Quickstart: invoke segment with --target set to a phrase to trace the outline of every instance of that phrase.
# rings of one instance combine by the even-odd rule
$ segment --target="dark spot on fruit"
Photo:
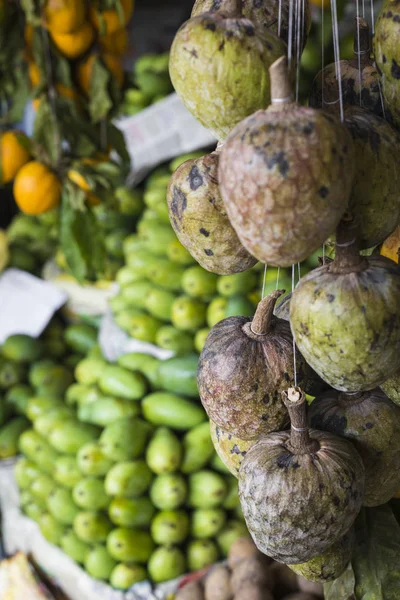
[[[251,37],[255,35],[254,25],[246,25],[245,28],[245,33],[249,36]]]
[[[386,18],[391,18],[393,15],[392,11],[387,11],[386,16]]]
[[[315,127],[313,122],[310,121],[307,125],[304,126],[303,131],[304,134],[309,135],[313,132]]]
[[[327,297],[328,302],[330,302],[330,303],[334,301],[335,297],[333,294],[328,294]]]
[[[361,308],[362,313],[364,314],[366,313],[366,309],[365,305],[362,305]]]
[[[263,0],[254,0],[253,3],[254,8],[261,8],[263,5]]]
[[[394,59],[392,59],[391,75],[396,79],[400,79],[400,67]]]
[[[204,182],[203,178],[200,173],[198,168],[195,164],[191,169],[189,175],[190,188],[194,191],[198,189]]]
[[[206,237],[209,237],[210,233],[209,231],[204,228],[200,228],[199,232]]]
[[[225,34],[228,39],[232,38],[234,34],[233,31],[228,30]]]
[[[333,499],[333,504],[334,502],[335,506],[338,506],[340,504],[340,500],[336,495]]]
[[[396,15],[393,17],[393,21],[396,22],[400,22],[400,15]]]
[[[173,196],[170,205],[171,211],[175,218],[174,221],[177,229],[180,231],[179,221],[181,220],[183,213],[187,207],[187,198],[181,189],[174,185]]]
[[[225,44],[225,40],[222,40],[222,41],[219,46],[218,49],[220,51],[222,51],[224,48]]]
[[[212,250],[210,249],[204,249],[205,254],[208,256],[213,256],[214,254]]]
[[[371,422],[367,422],[364,426],[363,424],[363,430],[368,430],[373,428],[374,426],[375,425]]]
[[[215,31],[216,29],[216,25],[214,23],[208,22],[205,24],[205,28],[206,30]]]
[[[266,157],[266,162],[268,169],[272,169],[276,166],[278,166],[280,172],[283,177],[287,175],[289,168],[289,164],[286,158],[284,150],[280,152],[276,153],[270,158]]]
[[[338,435],[343,435],[347,427],[347,421],[346,417],[342,416],[334,415],[324,418],[324,416],[319,414],[311,416],[311,426],[315,429],[332,432]]]
[[[329,192],[329,190],[326,186],[322,186],[319,190],[319,194],[322,198],[326,198]]]
[[[190,52],[190,53],[194,58],[198,58],[198,54],[196,49],[194,47]]]
[[[230,453],[233,454],[235,454],[240,455],[241,453],[241,452],[237,445],[235,444],[232,448]]]
[[[289,453],[282,453],[277,459],[277,467],[285,469],[292,468],[296,469],[300,467],[294,455],[288,452]]]
[[[210,12],[216,11],[220,9],[222,2],[222,0],[213,0],[212,7],[211,5],[211,10]]]
[[[387,59],[385,55],[383,55],[382,58],[382,62],[385,64],[387,61]]]

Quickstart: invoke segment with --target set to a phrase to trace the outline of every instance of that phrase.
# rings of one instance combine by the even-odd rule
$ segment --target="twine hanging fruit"
[[[360,257],[358,249],[356,224],[352,221],[342,221],[336,233],[336,257],[334,262],[314,270],[301,279],[293,294],[290,305],[290,316],[292,331],[300,351],[312,368],[330,385],[338,390],[352,392],[370,390],[380,385],[400,367],[400,272],[396,264],[382,256]]]
[[[310,409],[310,423],[312,427],[320,430],[327,431],[352,441],[363,461],[365,469],[365,493],[363,505],[370,507],[380,505],[389,501],[400,487],[400,408],[388,399],[381,390],[377,389],[371,391],[347,394],[332,390],[325,393],[314,400]]]
[[[364,486],[364,469],[361,458],[351,443],[329,433],[308,429],[305,396],[298,388],[291,388],[284,396],[284,401],[289,411],[292,427],[291,431],[277,432],[264,436],[249,450],[242,463],[239,474],[239,496],[247,526],[259,550],[278,561],[288,564],[303,563],[326,551],[349,531],[362,506]]]
[[[276,300],[282,295],[283,291],[279,290],[270,294],[260,302],[253,320],[246,317],[231,317],[221,321],[211,329],[199,359],[198,378],[198,387],[201,400],[211,420],[227,431],[244,440],[254,439],[262,434],[283,429],[289,422],[287,411],[281,399],[281,392],[294,382],[294,367],[293,344],[289,323],[273,316],[273,312]],[[298,380],[303,382],[305,367],[304,362],[298,353],[295,354]]]
[[[320,247],[333,232],[346,208],[354,175],[354,151],[351,137],[343,125],[333,116],[313,109],[301,107],[292,102],[292,94],[286,58],[282,57],[270,69],[272,89],[272,104],[267,111],[259,111],[236,126],[222,148],[219,169],[220,190],[231,222],[245,248],[258,259],[271,265],[285,267],[304,260]]]
[[[215,273],[227,275],[247,270],[256,264],[257,260],[249,254],[241,244],[229,221],[219,189],[218,180],[218,172],[219,152],[214,152],[209,155],[184,162],[176,171],[170,180],[167,196],[170,220],[177,236],[180,241],[203,268]]]
[[[379,116],[383,115],[383,101],[380,86],[380,76],[374,62],[371,58],[369,25],[366,20],[357,16],[355,20],[354,43],[354,57],[350,60],[342,60],[338,63],[329,64],[317,75],[313,83],[310,96],[309,105],[314,108],[321,108],[336,115],[340,115],[340,94],[337,73],[340,73],[341,92],[343,105],[354,105],[359,106]]]
[[[242,16],[240,0],[222,0],[218,12],[201,14],[185,22],[178,31],[172,45],[170,57],[170,71],[171,79],[176,91],[190,112],[220,140],[224,139],[232,128],[242,119],[256,110],[268,106],[270,102],[270,84],[268,70],[273,61],[286,52],[286,44],[272,33],[266,33],[258,30],[252,22]]]

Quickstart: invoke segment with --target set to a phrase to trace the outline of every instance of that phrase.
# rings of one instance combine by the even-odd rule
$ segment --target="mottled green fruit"
[[[139,281],[135,281],[131,284],[129,284],[122,288],[121,293],[121,298],[125,305],[126,306],[131,306],[134,308],[139,308],[141,309],[145,308],[146,298],[149,291],[153,288],[153,284],[146,280],[141,280]]]
[[[194,350],[193,338],[191,334],[183,332],[170,325],[167,325],[160,328],[157,332],[155,340],[156,345],[164,349],[169,350],[177,354],[185,354]]]
[[[144,247],[157,256],[165,256],[167,246],[170,242],[175,240],[175,235],[172,229],[167,225],[160,225],[156,226],[148,227],[139,232],[139,238],[144,242]]]
[[[65,553],[76,562],[82,564],[84,563],[86,555],[87,555],[91,548],[88,544],[79,539],[72,529],[70,529],[63,535],[60,541],[60,546]]]
[[[150,315],[146,314],[142,314],[132,318],[131,326],[128,331],[129,335],[133,338],[145,342],[150,343],[154,343],[158,331],[162,325],[161,321]]]
[[[86,355],[97,342],[97,330],[90,325],[81,323],[82,324],[70,325],[65,329],[64,338],[68,346],[74,351]]]
[[[40,473],[37,477],[32,483],[30,489],[31,494],[38,500],[47,501],[48,497],[55,487],[54,479],[48,474]]]
[[[48,370],[45,378],[41,385],[37,389],[37,395],[58,397],[62,398],[69,386],[73,383],[74,379],[71,370],[61,365],[57,365],[52,367]]]
[[[29,429],[19,434],[18,446],[22,453],[26,455],[30,459],[44,472],[52,474],[53,472],[55,462],[59,456],[57,452],[48,444],[46,440],[32,429]],[[25,428],[28,422],[25,420]],[[0,441],[1,439],[1,432],[0,434]],[[15,423],[15,419],[14,421],[11,423]]]
[[[106,547],[102,545],[100,545],[91,549],[86,555],[84,563],[84,567],[87,573],[93,578],[103,580],[108,580],[117,563],[109,554]]]
[[[35,418],[33,425],[34,429],[46,439],[54,426],[58,423],[68,419],[72,418],[73,414],[72,410],[65,406],[60,405],[56,407],[52,408],[47,412],[45,412]]]
[[[83,511],[78,513],[73,522],[73,529],[78,538],[87,543],[94,544],[104,542],[112,529],[112,525],[108,518],[102,513],[91,511]]]
[[[211,329],[207,328],[203,328],[196,332],[194,343],[195,347],[195,349],[199,354],[203,350],[207,337]]]
[[[396,371],[394,375],[388,379],[380,386],[383,391],[390,399],[393,402],[398,406],[400,406],[400,371]]]
[[[47,413],[54,408],[58,407],[59,408],[63,407],[63,402],[59,398],[50,396],[46,397],[34,396],[28,401],[26,410],[26,414],[29,419],[34,422],[38,417]]]
[[[179,291],[181,287],[181,283],[182,277],[185,271],[184,268],[166,259],[157,258],[155,262],[151,264],[148,270],[147,275],[152,282],[160,287],[170,291]]]
[[[136,371],[137,370],[143,373],[151,385],[153,389],[158,387],[158,373],[159,359],[147,354],[139,353],[128,353],[120,357],[117,362],[122,366],[130,370]],[[156,337],[161,329],[161,327],[157,332]]]
[[[117,398],[110,398],[104,397],[88,404],[81,405],[78,410],[78,418],[81,422],[94,424],[105,428],[107,425],[124,418],[137,416],[140,412],[140,408],[137,404],[130,401]]]
[[[82,447],[77,454],[76,463],[80,472],[86,475],[97,476],[103,476],[107,474],[114,461],[105,456],[100,446],[97,442],[90,442]],[[75,482],[76,484],[79,479]]]
[[[183,431],[190,429],[203,422],[206,418],[205,412],[199,405],[189,400],[170,393],[162,392],[156,392],[147,396],[143,399],[142,406],[143,415],[147,421],[155,425],[164,426]]]
[[[279,57],[286,54],[286,45],[274,35],[266,31],[262,34],[247,20],[232,14],[227,18],[223,15],[207,13],[193,18],[183,24],[177,33],[171,48],[170,63],[170,76],[175,89],[188,109],[199,120],[201,124],[212,131],[217,139],[223,140],[234,126],[245,117],[270,104],[270,84],[268,68]]]
[[[113,498],[109,506],[108,513],[111,520],[116,526],[129,527],[148,528],[156,510],[148,498],[144,497],[141,498],[132,499],[122,498]]]
[[[18,334],[8,337],[1,347],[1,353],[4,358],[10,360],[20,363],[31,363],[39,359],[43,353],[43,344],[41,340],[22,334]]]
[[[143,452],[151,432],[152,428],[149,424],[142,420],[137,418],[125,418],[108,425],[103,431],[99,440],[99,446],[102,453],[109,459],[116,461],[124,461],[136,458]]]
[[[174,511],[170,510],[157,513],[151,524],[151,534],[155,543],[159,545],[170,545],[182,543],[189,535],[189,518],[186,512],[182,511]]]
[[[235,520],[229,520],[226,524],[218,534],[216,539],[217,539],[218,546],[223,556],[227,556],[232,545],[237,539],[244,537],[249,537],[249,533],[246,526],[243,522]]]
[[[398,434],[400,427],[400,409],[379,390],[375,390],[362,393],[346,394],[331,390],[318,397],[312,402],[309,415],[311,426],[316,429],[327,431],[350,440],[358,451],[363,461],[365,469],[365,489],[363,505],[371,507],[380,505],[389,501],[400,488],[400,442]]]
[[[228,299],[223,297],[215,297],[207,307],[207,313],[206,318],[208,327],[211,328],[226,317],[226,312],[228,304]]]
[[[187,547],[187,556],[188,566],[190,571],[198,571],[216,562],[219,558],[220,553],[217,546],[214,541],[207,539],[202,540],[195,540],[190,542]]]
[[[257,283],[257,275],[255,271],[251,270],[245,272],[221,277],[218,279],[217,290],[220,295],[224,297],[231,297],[235,295],[243,293],[244,294],[253,290]]]
[[[34,463],[34,462],[24,457],[21,457],[16,464],[14,470],[14,474],[18,487],[22,490],[30,488],[31,485],[39,475],[41,473]]]
[[[208,156],[186,162],[179,167],[172,177],[169,186],[167,195],[168,205],[171,223],[180,241],[201,266],[208,271],[218,274],[228,274],[243,271],[253,266],[256,261],[242,246],[228,218],[219,189],[218,176],[219,152],[214,152]]]
[[[50,514],[48,513],[43,513],[39,518],[38,522],[40,530],[43,536],[51,543],[56,545],[60,545],[63,536],[65,532],[65,526],[63,525]]]
[[[33,388],[37,388],[42,385],[45,381],[47,374],[48,370],[56,365],[55,361],[48,358],[44,358],[34,363],[30,368],[28,375],[28,379],[30,384]]]
[[[3,426],[0,430],[0,459],[7,459],[16,456],[18,449],[20,436],[27,430],[29,429],[30,423],[23,417],[16,417]]]
[[[71,489],[79,482],[82,477],[82,475],[80,471],[75,456],[61,456],[54,462],[54,469],[53,476],[55,481],[63,486]]]
[[[166,391],[192,397],[198,399],[197,373],[198,363],[198,356],[192,353],[177,357],[173,357],[159,363],[158,376],[158,380],[161,388]]]
[[[116,278],[116,282],[119,284],[120,288],[124,288],[124,287],[136,282],[142,278],[138,274],[131,270],[129,266],[123,266],[117,273]],[[112,301],[119,296],[115,296],[108,301],[111,306],[113,310],[114,309]],[[126,240],[128,239],[130,238],[126,238]]]
[[[167,474],[156,476],[150,489],[150,498],[155,507],[161,510],[173,510],[178,508],[184,504],[187,496],[187,485],[185,479],[182,475],[176,473],[174,474]]]
[[[400,124],[400,80],[399,76],[400,60],[400,52],[398,43],[400,10],[398,2],[395,0],[385,2],[376,21],[374,36],[373,40],[374,54],[377,66],[382,75],[381,82],[382,89],[385,105],[385,115],[398,127]]]
[[[237,295],[235,296],[229,297],[225,313],[225,318],[233,316],[244,316],[253,317],[255,311],[255,307],[253,303],[244,296]]]
[[[191,534],[194,538],[203,539],[215,537],[225,524],[226,518],[226,514],[224,510],[220,509],[196,509],[191,516]]]
[[[156,583],[160,583],[178,578],[186,572],[186,563],[185,556],[181,550],[172,546],[161,546],[154,551],[150,558],[147,566],[150,577]]]
[[[145,313],[141,310],[136,308],[128,307],[114,315],[114,319],[117,325],[122,329],[129,332],[131,328],[135,323],[137,318],[143,315]]]
[[[76,381],[80,384],[87,385],[92,385],[97,383],[101,377],[105,368],[107,364],[104,360],[92,358],[86,358],[81,360],[76,367],[74,372]]]
[[[17,384],[23,383],[25,379],[25,369],[23,365],[10,361],[1,361],[0,366],[0,389],[8,390]]]
[[[8,390],[5,396],[5,400],[8,406],[11,407],[14,412],[20,415],[25,415],[27,406],[29,399],[35,394],[30,386],[23,384],[17,384]]]
[[[29,503],[22,507],[23,508],[23,512],[27,515],[27,517],[38,523],[40,519],[44,513],[44,509],[39,503],[35,502],[29,502]]]
[[[351,392],[368,390],[380,385],[398,369],[399,364],[398,341],[400,333],[400,306],[398,299],[400,292],[400,273],[395,263],[383,257],[373,256],[361,259],[355,266],[341,270],[336,261],[312,271],[301,279],[293,294],[290,306],[291,327],[299,350],[313,370],[330,385],[338,390]]]
[[[214,296],[216,293],[218,279],[217,274],[206,271],[201,266],[192,266],[186,270],[182,278],[182,288],[185,293],[192,297],[205,297]]]
[[[140,373],[133,373],[122,367],[114,365],[109,365],[104,368],[99,381],[99,387],[102,392],[108,394],[129,400],[138,400],[143,396],[146,390],[146,383],[143,377]]]
[[[227,493],[227,486],[223,476],[208,470],[203,470],[190,475],[188,482],[189,493],[188,494],[188,503],[191,507],[198,508],[211,508],[220,506],[223,502]]]
[[[135,584],[145,580],[147,577],[147,573],[145,568],[139,565],[132,563],[118,563],[110,575],[110,583],[113,588],[123,590],[127,590]]]
[[[89,388],[89,386],[81,385],[83,384],[73,383],[68,389],[65,395],[65,400],[66,404],[71,405],[78,404],[82,396]]]
[[[153,472],[157,474],[173,473],[178,470],[182,459],[182,446],[176,435],[165,426],[156,430],[146,450],[146,460],[148,465]]]
[[[197,299],[186,296],[180,296],[174,300],[171,310],[171,319],[172,323],[177,329],[185,331],[194,331],[204,326],[206,322],[206,311],[207,309],[205,303]]]
[[[151,286],[145,298],[145,308],[152,316],[165,321],[171,321],[171,312],[175,297],[173,293],[163,290]]]
[[[195,261],[194,259],[185,247],[181,244],[179,240],[175,239],[168,244],[167,249],[167,256],[171,261],[181,265],[186,266],[193,264]]]
[[[50,514],[60,522],[67,525],[71,525],[79,512],[79,509],[74,502],[72,492],[69,490],[62,488],[54,488],[49,494],[47,501],[47,507]]]
[[[83,423],[70,419],[70,420],[56,424],[49,435],[49,442],[56,450],[62,453],[74,455],[77,453],[82,446],[98,437],[98,429],[92,425]]]
[[[104,486],[104,480],[92,477],[88,477],[80,480],[74,487],[72,493],[73,500],[78,507],[93,510],[98,510],[105,509],[108,507],[110,500],[105,491]]]
[[[214,449],[210,434],[210,427],[208,422],[205,422],[190,430],[183,438],[183,459],[180,469],[182,473],[189,474],[199,470],[204,467],[210,460],[214,453]]]
[[[107,474],[104,485],[106,493],[110,496],[114,496],[126,498],[136,498],[141,496],[149,487],[151,483],[153,475],[151,471],[144,460],[120,462],[113,466]]]
[[[149,560],[151,554],[154,548],[154,544],[149,533],[143,531],[121,527],[115,529],[108,535],[107,542],[107,550],[114,559],[118,561],[145,563]]]

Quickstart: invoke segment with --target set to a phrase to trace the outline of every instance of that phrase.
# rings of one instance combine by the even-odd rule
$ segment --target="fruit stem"
[[[276,302],[280,296],[284,294],[286,290],[276,290],[271,293],[260,301],[258,305],[253,319],[250,325],[250,328],[253,334],[259,335],[263,335],[267,334],[270,328],[274,310]]]
[[[364,394],[361,392],[355,392],[351,393],[341,392],[338,397],[338,401],[341,406],[349,406],[358,404],[364,401]]]
[[[282,398],[284,403],[288,410],[291,423],[291,430],[290,441],[288,445],[289,450],[296,454],[307,454],[317,452],[320,447],[319,442],[310,438],[307,416],[307,406],[305,394],[301,389],[297,387],[289,388],[287,392],[282,392]]]
[[[225,16],[229,18],[238,18],[242,17],[242,0],[222,0],[220,6],[216,12]]]
[[[288,61],[286,56],[282,56],[272,64],[269,69],[271,92],[271,103],[275,110],[280,110],[282,106],[293,102],[293,94],[291,82],[290,73],[288,66]]]
[[[369,26],[366,20],[361,17],[356,17],[355,20],[354,45],[354,52],[353,67],[358,68],[360,63],[361,68],[363,68],[370,63],[370,43]]]
[[[328,267],[331,272],[336,273],[344,273],[360,271],[366,267],[367,263],[364,257],[359,254],[358,229],[356,221],[350,213],[346,213],[343,217],[338,226],[336,232],[336,251],[335,260]]]

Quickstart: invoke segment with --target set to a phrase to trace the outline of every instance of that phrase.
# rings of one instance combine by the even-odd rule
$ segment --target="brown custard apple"
[[[393,121],[398,128],[400,125],[400,47],[399,43],[400,33],[400,0],[393,0],[384,3],[376,22],[373,44],[376,63],[378,68],[381,73],[381,83],[385,106],[385,117]]]
[[[286,267],[302,261],[316,251],[334,231],[348,204],[354,173],[354,149],[350,134],[336,117],[318,110],[302,107],[292,102],[290,85],[286,59],[282,57],[270,68],[273,103],[267,111],[259,111],[245,119],[234,128],[222,148],[219,169],[220,188],[230,220],[244,246],[250,253],[261,261],[274,266]]]
[[[382,243],[393,231],[400,220],[400,166],[398,158],[400,154],[400,134],[384,119],[359,108],[350,106],[345,112],[345,124],[353,139],[355,150],[356,171],[349,203],[349,207],[358,216],[358,229],[360,248],[365,249],[370,248]]]
[[[350,442],[326,432],[308,429],[305,396],[298,388],[292,388],[283,396],[291,418],[291,431],[271,433],[259,439],[246,455],[240,468],[239,477],[239,495],[243,512],[248,529],[259,550],[277,561],[292,565],[306,562],[325,552],[349,531],[362,506],[364,487],[364,469],[361,457]]]
[[[355,223],[343,221],[336,234],[336,258],[332,263],[315,269],[300,280],[293,294],[290,305],[290,319],[292,331],[299,350],[316,373],[337,390],[351,392],[371,390],[379,386],[400,367],[400,271],[395,263],[381,256],[361,257],[358,250]]]
[[[206,127],[212,131],[218,140],[224,140],[231,129],[246,116],[261,108],[267,107],[270,102],[270,85],[268,67],[280,56],[286,53],[286,44],[272,33],[260,31],[249,19],[242,17],[240,0],[224,0],[218,12],[201,14],[185,22],[178,31],[171,48],[170,59],[170,76],[175,89],[190,112]]]
[[[350,60],[343,60],[339,62],[341,88],[343,105],[356,105],[379,116],[383,116],[383,101],[380,88],[380,76],[374,62],[370,56],[370,38],[368,22],[359,16],[356,20],[354,36],[354,57]],[[313,83],[309,102],[309,106],[322,109],[340,117],[339,87],[337,76],[337,65],[333,63],[326,66],[316,77]]]
[[[210,419],[225,430],[244,440],[252,440],[263,434],[284,428],[289,422],[287,410],[281,398],[282,391],[294,383],[294,369],[293,340],[288,322],[272,316],[276,300],[284,291],[279,290],[270,294],[259,303],[253,320],[247,317],[236,316],[227,318],[219,322],[211,329],[200,357],[198,371],[198,386],[200,398]],[[305,362],[296,351],[297,374],[299,381],[303,381],[304,377]]]
[[[355,540],[354,528],[352,527],[346,535],[330,547],[323,553],[302,564],[288,565],[295,573],[303,577],[309,581],[325,583],[337,579],[346,569],[351,559]]]
[[[249,449],[255,444],[256,440],[243,440],[227,432],[211,421],[210,422],[211,438],[213,442],[215,450],[222,461],[225,465],[235,477],[238,477],[240,466]]]
[[[172,226],[179,240],[202,267],[209,271],[219,274],[227,275],[247,270],[256,264],[257,260],[249,254],[240,242],[235,231],[231,225],[219,190],[218,175],[219,151],[206,156],[187,161],[180,166],[172,176],[167,193],[168,209]]]

